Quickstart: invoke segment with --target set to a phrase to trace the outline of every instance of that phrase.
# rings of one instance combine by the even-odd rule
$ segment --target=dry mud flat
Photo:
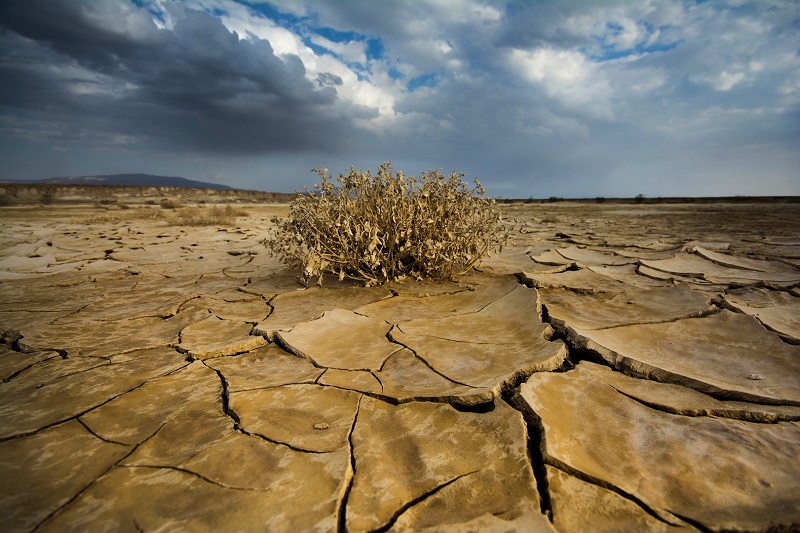
[[[3,531],[172,530],[268,531],[737,531],[798,530],[800,519],[800,214],[793,205],[616,206],[563,204],[507,206],[509,214],[526,223],[513,246],[485,262],[481,271],[451,283],[417,282],[369,289],[331,282],[324,288],[298,289],[293,274],[269,257],[260,244],[270,215],[286,207],[252,206],[236,227],[182,227],[120,214],[117,220],[93,216],[91,208],[7,208],[0,210],[0,527]]]

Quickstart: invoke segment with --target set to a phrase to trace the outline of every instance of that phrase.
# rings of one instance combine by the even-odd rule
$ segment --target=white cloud
[[[395,117],[395,87],[390,83],[378,85],[362,72],[357,73],[347,65],[347,62],[366,64],[366,42],[358,41],[337,43],[316,34],[311,34],[310,41],[336,53],[339,58],[326,54],[319,55],[306,45],[301,35],[276,23],[245,6],[229,0],[191,0],[190,7],[220,13],[219,17],[228,29],[237,33],[241,38],[260,39],[268,41],[278,57],[296,56],[301,60],[306,71],[306,78],[315,83],[321,75],[332,75],[341,79],[342,83],[333,86],[339,98],[349,105],[361,106],[375,110],[378,116],[374,118],[356,118],[353,122],[362,127],[374,127],[373,122],[379,122],[383,125]]]
[[[725,107],[717,105],[702,109],[690,114],[676,114],[662,118],[653,124],[653,128],[658,130],[677,140],[693,142],[716,138],[725,134],[740,131],[743,124],[750,124],[755,128],[773,116],[776,111],[763,107],[754,108],[732,107]]]
[[[529,81],[544,88],[548,96],[557,100],[566,107],[580,109],[594,116],[604,118],[613,118],[613,112],[610,106],[611,88],[609,83],[598,66],[587,59],[582,53],[572,50],[562,50],[551,48],[540,48],[533,50],[512,49],[509,53],[510,67]]]
[[[443,31],[454,25],[476,25],[491,24],[500,22],[503,14],[495,5],[477,0],[422,0],[409,5],[404,11],[408,14],[413,12],[417,13],[416,19],[426,21],[420,28],[426,28],[438,25]]]
[[[367,61],[366,53],[367,43],[363,40],[359,41],[337,42],[332,41],[320,35],[315,34],[310,37],[311,42],[334,53],[345,62],[366,65]]]
[[[536,139],[549,138],[554,138],[562,140],[571,139],[590,139],[590,128],[574,118],[560,116],[548,110],[543,109],[523,114],[514,122],[515,130],[526,136]]]
[[[699,74],[691,76],[690,79],[695,82],[709,85],[718,91],[728,91],[740,83],[747,79],[746,73],[742,70],[735,71],[724,70],[714,74]]]
[[[591,43],[585,47],[590,55],[597,60],[605,60],[609,54],[615,56],[639,53],[638,49],[655,47],[673,44],[676,39],[670,32],[661,30],[667,25],[672,24],[678,19],[682,18],[682,10],[667,10],[662,7],[666,4],[652,5],[648,2],[638,2],[627,5],[580,10],[579,14],[567,17],[564,23],[564,29],[579,38],[591,39]]]
[[[187,8],[217,14],[227,29],[238,34],[239,39],[256,38],[268,41],[277,55],[300,55],[307,48],[299,37],[287,29],[280,26],[268,18],[256,14],[249,8],[232,0],[187,0],[181,5]]]
[[[619,21],[620,28],[607,35],[606,41],[615,48],[619,50],[626,50],[631,49],[649,40],[651,36],[644,24],[635,20],[626,17]]]
[[[134,37],[141,42],[154,42],[156,35],[152,23],[151,16],[131,4],[120,2],[98,2],[93,4],[90,9],[84,5],[82,9],[82,16],[94,26],[98,28],[102,28],[106,31],[122,36]]]

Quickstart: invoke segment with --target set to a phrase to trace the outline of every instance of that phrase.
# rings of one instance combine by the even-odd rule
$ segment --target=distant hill
[[[77,185],[137,186],[158,187],[180,187],[233,190],[233,188],[225,185],[188,179],[184,178],[143,174],[117,174],[115,175],[72,176],[48,178],[39,180],[14,181],[17,183],[38,184]]]

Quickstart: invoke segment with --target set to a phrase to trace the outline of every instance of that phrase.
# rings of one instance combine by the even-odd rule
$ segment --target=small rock
[[[752,373],[749,375],[749,379],[752,380],[759,380],[763,379],[762,375],[756,373]]]
[[[0,333],[0,342],[1,342],[10,346],[18,341],[23,338],[23,337],[18,330],[9,329],[11,330],[5,330]]]
[[[314,429],[317,430],[324,430],[329,428],[330,427],[329,424],[325,423],[317,423],[315,424],[314,425]]]

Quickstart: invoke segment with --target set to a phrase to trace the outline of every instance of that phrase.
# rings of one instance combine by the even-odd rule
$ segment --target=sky
[[[439,168],[479,178],[491,195],[503,198],[778,195],[800,195],[800,2],[795,0],[663,1],[560,0],[258,1],[231,0],[1,0],[0,5],[0,179],[36,179],[56,176],[143,173],[185,177],[249,189],[290,192],[315,183],[312,169],[324,167],[337,174],[351,168],[375,170],[385,160],[408,175]]]

